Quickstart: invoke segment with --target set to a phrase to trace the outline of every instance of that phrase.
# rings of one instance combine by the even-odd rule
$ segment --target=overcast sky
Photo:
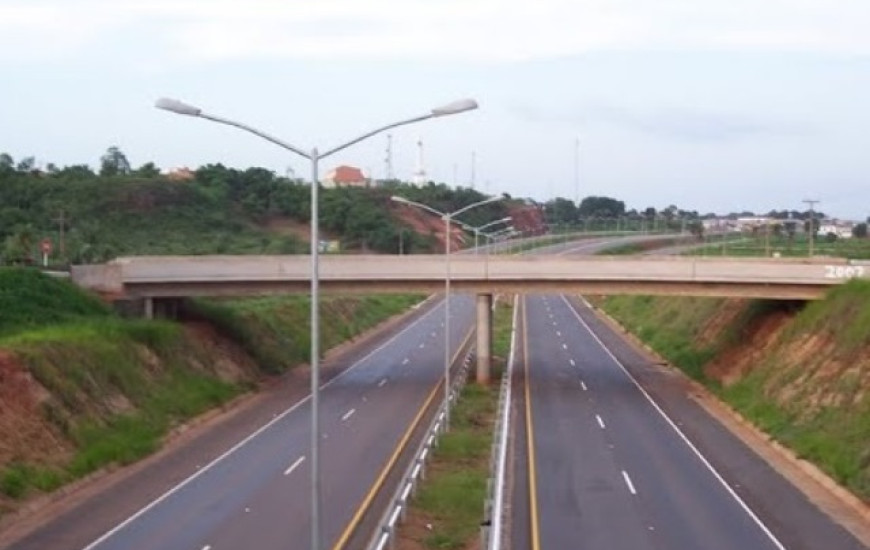
[[[429,178],[451,184],[470,185],[472,151],[476,156],[476,187],[482,191],[545,200],[555,196],[575,198],[575,151],[579,151],[579,195],[610,195],[635,208],[677,206],[707,212],[804,208],[801,199],[818,199],[823,212],[863,221],[870,213],[870,5],[867,0],[285,0],[0,0],[0,149],[18,158],[33,155],[41,163],[97,165],[107,146],[118,145],[135,166],[151,161],[164,168],[219,162],[239,168],[256,166],[308,176],[308,163],[261,139],[229,127],[153,109],[154,100],[166,95],[195,104],[208,112],[253,125],[301,148],[329,148],[379,125],[427,112],[429,108],[461,97],[477,98],[481,110],[393,131],[393,164],[397,177],[411,179],[418,135],[423,141]],[[322,170],[347,162],[383,178],[386,138],[380,135],[324,161]]]

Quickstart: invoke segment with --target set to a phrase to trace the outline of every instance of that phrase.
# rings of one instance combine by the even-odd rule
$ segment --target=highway
[[[677,377],[654,367],[596,318],[589,307],[560,295],[534,295],[523,299],[521,352],[522,364],[515,373],[515,414],[513,517],[510,537],[512,549],[686,549],[725,550],[739,548],[766,549],[861,549],[862,545],[816,509],[801,494],[688,398]],[[641,389],[628,369],[636,372],[641,384],[655,388],[649,392]]]
[[[247,548],[268,549],[306,548],[310,546],[310,484],[309,467],[310,410],[307,396],[249,435],[241,434],[237,443],[200,468],[191,465],[192,474],[151,502],[139,502],[139,510],[122,518],[112,513],[112,499],[124,500],[122,494],[97,495],[13,545],[13,550],[44,550],[80,548],[91,550],[213,550]],[[352,540],[351,523],[399,444],[429,398],[437,402],[444,395],[440,390],[444,363],[443,299],[324,385],[321,400],[322,531],[325,548],[338,548],[337,542]],[[471,328],[474,301],[468,296],[455,296],[452,301],[451,344],[455,351]],[[358,548],[362,543],[355,539],[344,547]]]

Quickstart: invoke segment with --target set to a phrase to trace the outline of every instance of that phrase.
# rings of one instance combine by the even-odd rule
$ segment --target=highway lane
[[[310,407],[307,398],[295,404],[218,459],[88,545],[87,549],[148,549],[185,550],[251,548],[307,548],[310,544],[309,467]],[[405,329],[325,385],[321,397],[322,440],[321,459],[323,505],[322,528],[325,548],[330,548],[342,534],[427,397],[435,391],[443,376],[443,301]],[[455,350],[472,326],[474,303],[471,297],[457,295],[452,301],[451,345]],[[80,547],[51,525],[11,547],[16,550]],[[79,510],[79,517],[87,518],[87,510]]]
[[[590,330],[607,331],[589,310],[576,309],[562,296],[529,296],[525,301],[526,340],[523,353],[527,360],[529,384],[520,383],[517,395],[528,390],[532,449],[526,451],[535,458],[533,470],[518,473],[519,479],[534,480],[534,498],[520,486],[514,501],[526,498],[537,511],[537,530],[525,518],[514,517],[511,548],[579,548],[758,549],[863,548],[849,534],[820,513],[796,490],[698,407],[692,407],[686,399],[668,411],[681,426],[687,419],[692,437],[701,439],[702,445],[690,444],[617,362],[616,355],[630,357],[630,348],[612,333],[606,335],[607,345],[615,350],[612,356]],[[669,402],[675,393],[673,377],[657,380],[658,386],[670,386]],[[648,366],[635,355],[630,362],[639,370]],[[739,489],[733,490],[723,477]]]

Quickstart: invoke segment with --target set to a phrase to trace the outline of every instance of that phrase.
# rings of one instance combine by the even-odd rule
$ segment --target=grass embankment
[[[0,269],[0,515],[16,508],[19,500],[55,488],[107,466],[128,464],[158,449],[172,428],[251,389],[264,373],[277,373],[308,360],[308,299],[293,296],[246,300],[198,302],[200,311],[227,332],[250,357],[239,351],[224,355],[231,342],[217,343],[210,332],[172,322],[122,319],[99,301],[64,281],[31,270]],[[377,296],[361,298],[327,297],[322,304],[322,350],[327,350],[418,301],[417,296]]]
[[[287,295],[240,299],[218,300],[196,300],[191,309],[236,341],[257,363],[266,374],[278,373],[310,360],[310,300],[308,296]],[[404,311],[424,298],[418,295],[328,296],[321,296],[320,349],[324,352],[354,337],[389,317]]]
[[[748,301],[690,298],[613,297],[604,302],[605,309],[660,354],[714,391],[725,401],[771,436],[818,466],[861,498],[870,501],[870,281],[853,281],[831,291],[825,300],[813,302],[800,310],[792,303],[769,301]]]
[[[478,538],[489,474],[489,459],[500,385],[495,383],[485,387],[471,383],[464,387],[451,413],[451,431],[442,436],[428,466],[427,477],[410,509],[408,519],[400,530],[399,548],[422,546],[434,549],[459,549],[474,548]],[[500,300],[494,316],[493,337],[493,379],[498,380],[504,368],[510,344],[512,307]]]
[[[22,498],[34,490],[47,492],[109,464],[127,464],[155,450],[168,430],[179,422],[223,402],[245,389],[245,383],[219,378],[211,368],[219,359],[211,349],[192,340],[180,326],[164,322],[124,320],[114,316],[106,306],[65,282],[32,271],[0,269],[0,403],[0,510],[12,508],[10,500]]]

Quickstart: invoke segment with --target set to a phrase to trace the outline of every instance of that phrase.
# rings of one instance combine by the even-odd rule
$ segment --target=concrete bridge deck
[[[870,262],[828,258],[797,259],[783,258],[575,256],[497,256],[464,254],[451,256],[451,280],[454,291],[491,294],[495,292],[682,295],[787,299],[817,299],[830,287],[852,278],[870,278]],[[311,265],[309,255],[289,256],[156,256],[124,257],[102,265],[72,266],[72,278],[77,284],[103,293],[134,298],[163,298],[209,295],[251,295],[309,291]],[[445,255],[323,255],[320,259],[320,285],[325,292],[359,293],[436,292],[443,288],[446,271]]]

